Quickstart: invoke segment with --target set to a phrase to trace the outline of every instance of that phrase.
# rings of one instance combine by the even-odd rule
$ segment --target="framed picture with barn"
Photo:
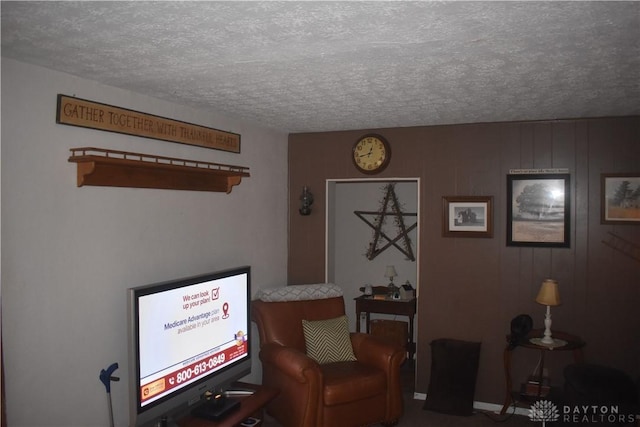
[[[601,224],[640,224],[640,172],[638,173],[632,173],[616,174],[610,173],[601,174]]]
[[[507,175],[507,246],[558,247],[570,247],[570,175],[562,173],[553,173],[551,174],[515,174]]]
[[[443,196],[442,230],[443,237],[484,237],[489,238],[493,237],[493,196]]]

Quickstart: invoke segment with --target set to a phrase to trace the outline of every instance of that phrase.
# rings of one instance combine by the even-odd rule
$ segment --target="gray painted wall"
[[[199,111],[3,58],[2,63],[2,328],[8,421],[10,426],[108,426],[109,420],[105,386],[99,380],[99,372],[115,361],[120,365],[115,374],[124,380],[113,383],[111,392],[116,426],[126,426],[128,418],[126,292],[129,287],[246,264],[253,266],[253,290],[286,284],[287,240],[287,135],[203,111]],[[76,187],[76,165],[68,162],[69,148],[89,146],[248,166],[252,174],[229,194],[205,192],[97,187]],[[56,95],[60,93],[242,134],[240,154],[55,124]],[[254,340],[254,370],[249,380],[259,381],[261,373]]]

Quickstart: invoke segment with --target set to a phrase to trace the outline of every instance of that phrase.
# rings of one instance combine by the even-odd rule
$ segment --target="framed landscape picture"
[[[640,173],[630,173],[626,174],[601,174],[601,223],[606,224],[640,224]]]
[[[507,176],[507,246],[558,247],[570,247],[570,174],[514,174]]]
[[[493,237],[493,197],[489,196],[443,196],[442,233],[443,237]]]

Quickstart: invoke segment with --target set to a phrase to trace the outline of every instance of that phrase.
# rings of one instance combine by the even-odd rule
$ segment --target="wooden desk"
[[[407,347],[407,351],[409,355],[409,359],[412,359],[415,352],[415,344],[413,340],[414,332],[414,317],[416,313],[416,298],[405,300],[381,299],[375,299],[371,296],[363,295],[354,299],[356,304],[356,316],[357,320],[356,327],[356,331],[360,333],[360,323],[361,313],[365,312],[366,318],[366,333],[370,333],[370,313],[377,313],[408,316],[409,320],[409,333]]]
[[[263,408],[280,393],[278,390],[265,386],[246,383],[236,383],[232,388],[241,389],[250,389],[255,390],[255,394],[244,397],[233,397],[233,399],[239,399],[241,403],[240,408],[232,412],[222,420],[218,421],[212,421],[188,415],[178,421],[179,427],[233,427],[237,426],[244,420],[249,417],[258,415],[262,419]]]
[[[531,331],[528,335],[526,341],[512,349],[508,344],[504,351],[504,366],[506,386],[506,394],[504,403],[500,413],[505,414],[509,406],[517,401],[518,392],[513,390],[512,386],[511,369],[511,360],[513,351],[520,348],[540,351],[540,366],[539,370],[541,377],[544,369],[544,360],[545,354],[549,352],[572,351],[575,363],[583,363],[583,356],[582,349],[586,343],[579,337],[562,332],[552,331],[552,337],[555,339],[560,339],[568,342],[564,346],[552,348],[531,343],[528,339],[542,337],[544,333],[544,329],[537,329]],[[506,338],[508,343],[511,336],[507,334]]]

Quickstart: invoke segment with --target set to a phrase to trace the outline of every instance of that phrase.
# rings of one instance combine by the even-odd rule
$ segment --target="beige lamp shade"
[[[386,267],[386,268],[384,276],[388,278],[393,279],[393,277],[397,277],[397,274],[394,266],[392,265],[390,265]]]
[[[556,306],[561,304],[557,281],[551,279],[547,279],[543,281],[538,294],[535,301],[540,304],[548,306]]]

